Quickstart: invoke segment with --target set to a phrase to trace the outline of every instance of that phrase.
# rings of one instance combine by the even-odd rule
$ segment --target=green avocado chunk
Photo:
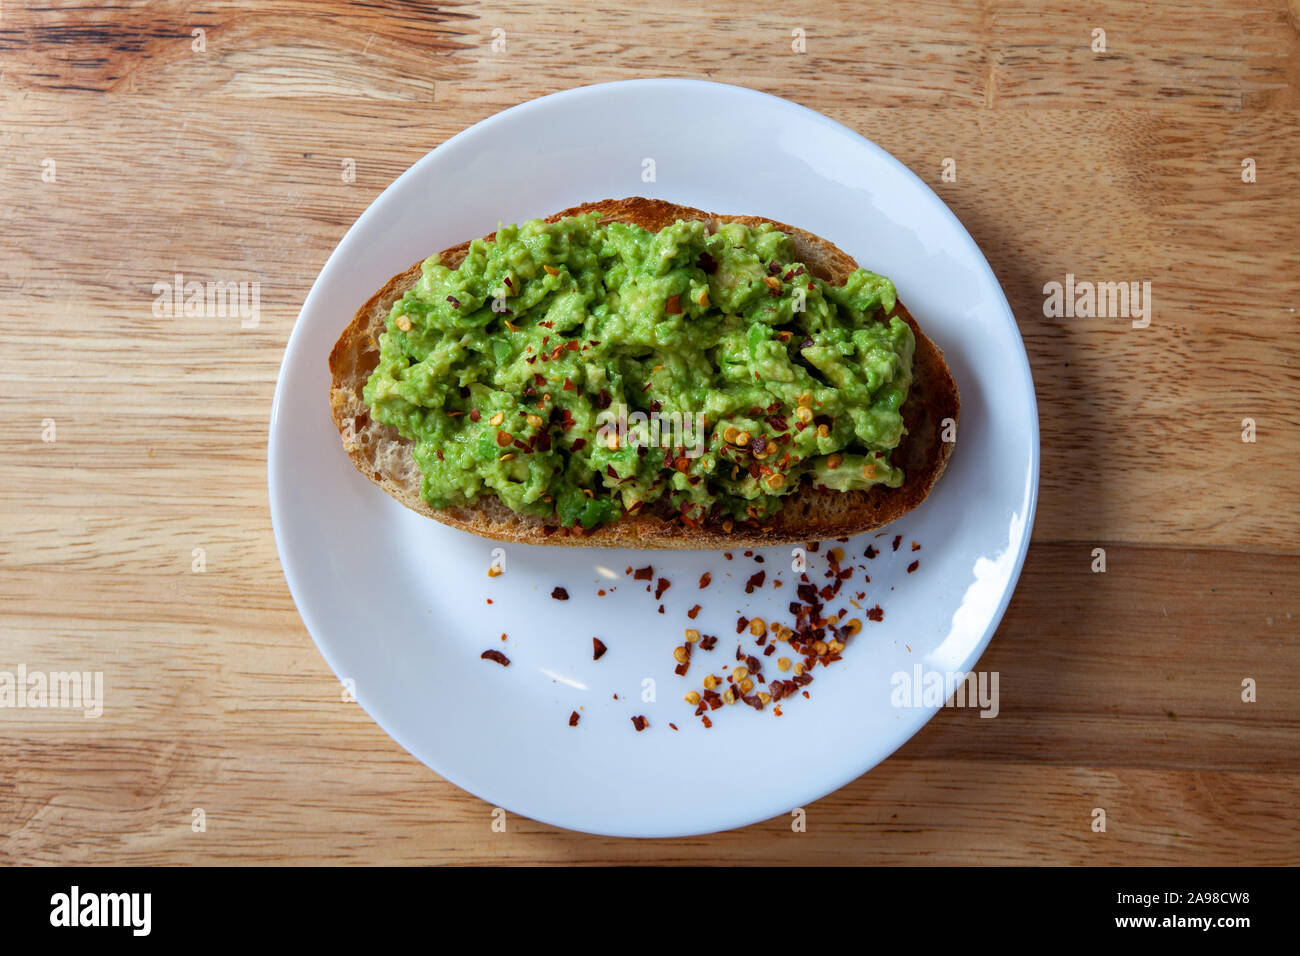
[[[588,529],[642,509],[670,509],[688,522],[763,519],[775,513],[804,480],[839,491],[903,484],[903,474],[888,458],[905,433],[900,411],[911,383],[915,338],[909,325],[893,313],[897,292],[888,278],[857,269],[841,287],[829,286],[794,259],[791,238],[769,225],[724,224],[712,235],[701,221],[678,221],[656,233],[623,223],[600,224],[595,212],[548,223],[538,220],[501,228],[493,241],[474,240],[459,267],[450,270],[434,256],[423,262],[420,279],[394,304],[380,339],[380,360],[362,392],[373,418],[413,442],[424,498],[435,508],[470,504],[489,494],[517,513],[548,516]]]

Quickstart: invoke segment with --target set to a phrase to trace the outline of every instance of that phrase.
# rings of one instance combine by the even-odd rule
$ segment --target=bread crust
[[[330,408],[345,450],[357,468],[380,488],[414,511],[454,527],[496,540],[558,546],[706,549],[761,547],[850,536],[880,528],[916,508],[927,497],[947,465],[954,443],[942,441],[943,420],[959,418],[960,404],[957,386],[939,348],[926,336],[900,301],[894,311],[910,325],[916,337],[913,383],[901,412],[907,433],[890,460],[904,471],[904,485],[843,492],[814,488],[807,483],[786,498],[780,511],[763,523],[737,522],[729,533],[720,526],[689,526],[673,515],[640,512],[586,531],[563,527],[556,518],[516,514],[490,495],[470,506],[433,509],[420,495],[420,474],[410,453],[411,443],[391,428],[372,421],[361,391],[379,361],[379,339],[392,306],[419,277],[422,260],[392,278],[359,309],[334,346],[328,359],[331,373]],[[802,229],[759,217],[722,216],[660,200],[635,197],[584,204],[547,216],[547,222],[595,210],[603,223],[618,221],[657,231],[679,220],[699,219],[712,224],[769,222],[792,238],[796,256],[816,277],[838,286],[858,267],[853,259],[826,240]],[[468,240],[442,252],[441,261],[451,268],[458,266],[468,251]]]

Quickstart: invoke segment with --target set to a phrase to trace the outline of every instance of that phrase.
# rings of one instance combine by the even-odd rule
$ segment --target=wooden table
[[[616,0],[581,14],[552,3],[153,3],[37,9],[9,0],[0,11],[3,273],[0,277],[0,669],[103,670],[108,704],[99,720],[68,710],[0,709],[0,862],[237,862],[1300,863],[1300,756],[1300,495],[1297,491],[1300,268],[1300,8],[1280,2],[1076,3],[679,4],[670,8]],[[788,817],[710,838],[641,842],[577,835],[516,818],[494,834],[488,806],[434,776],[347,702],[298,618],[280,570],[266,502],[265,439],[278,362],[302,300],[334,244],[382,188],[435,144],[510,104],[576,85],[648,75],[677,75],[739,83],[798,101],[862,132],[903,160],[941,194],[986,252],[1019,320],[1039,392],[1043,467],[1037,525],[1019,589],[980,669],[1001,672],[1000,718],[948,708],[879,769],[808,808],[807,833],[792,833]],[[1150,280],[1155,313],[1147,329],[1120,319],[1046,318],[1043,286],[1069,274],[1095,281]],[[260,322],[154,316],[154,285],[176,274],[260,281]],[[1106,573],[1093,573],[1093,549],[1105,548]],[[1256,681],[1256,702],[1242,702],[1243,678]]]

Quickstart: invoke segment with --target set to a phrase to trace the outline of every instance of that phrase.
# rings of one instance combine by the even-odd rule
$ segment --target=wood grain
[[[0,10],[0,255],[0,668],[102,668],[114,705],[97,721],[69,712],[0,709],[0,860],[12,863],[359,862],[1300,863],[1295,795],[1300,779],[1300,495],[1298,491],[1300,239],[1300,13],[1283,3],[919,4],[708,3],[654,10],[620,0],[586,11],[548,3],[240,3],[31,6],[9,1]],[[1043,473],[1034,544],[1006,619],[980,666],[1002,674],[1002,712],[995,721],[946,710],[880,769],[810,807],[807,833],[792,834],[788,818],[704,839],[639,842],[576,835],[517,818],[494,834],[488,807],[422,768],[340,692],[289,600],[272,540],[265,491],[265,434],[279,358],[305,293],[342,233],[385,185],[432,146],[498,109],[569,86],[649,75],[708,77],[789,97],[865,133],[904,161],[947,201],[985,251],[1016,312],[1035,375],[1042,421]],[[154,317],[152,285],[177,273],[260,282],[261,322]],[[1152,282],[1153,323],[1045,318],[1043,283],[1077,277]],[[1107,548],[1107,573],[1090,572],[1092,548]],[[192,548],[206,549],[207,573],[190,573]],[[1258,681],[1258,702],[1241,703],[1244,677]],[[1107,809],[1108,832],[1091,832],[1093,808]],[[1257,442],[1241,442],[1242,418],[1256,420]],[[1091,51],[1093,28],[1106,30],[1107,53]],[[207,833],[191,831],[193,808],[207,812]],[[1257,182],[1242,182],[1244,157],[1256,160]],[[940,180],[944,158],[956,161],[957,182]],[[791,52],[794,29],[805,30],[807,53]],[[58,441],[42,442],[43,420],[54,419]]]

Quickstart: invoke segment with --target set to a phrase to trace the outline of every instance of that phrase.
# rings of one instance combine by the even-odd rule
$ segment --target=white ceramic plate
[[[357,700],[389,734],[434,771],[497,807],[562,827],[617,836],[689,835],[742,826],[806,805],[868,771],[913,735],[936,710],[893,706],[894,673],[970,671],[993,635],[1017,579],[1029,541],[1039,473],[1037,409],[1026,355],[1007,301],[978,247],[942,201],[901,163],[857,133],[796,104],[740,87],[661,78],[578,88],[526,103],[480,122],[429,153],[382,193],[345,235],[312,288],[288,342],[272,409],[268,462],[271,514],[286,579],[304,622],[334,672],[354,682]],[[495,228],[592,200],[631,195],[659,197],[712,211],[761,215],[810,229],[895,281],[903,301],[946,354],[962,395],[961,430],[951,463],[928,502],[890,529],[907,543],[871,561],[867,606],[880,602],[886,616],[859,636],[780,717],[739,704],[720,709],[707,730],[682,698],[705,674],[734,664],[737,615],[779,617],[793,595],[790,549],[765,551],[769,585],[746,596],[743,582],[759,566],[744,556],[504,546],[505,574],[488,577],[496,543],[441,526],[401,507],[354,470],[329,419],[327,353],[356,308],[389,278],[423,256]],[[712,656],[697,652],[688,677],[674,676],[672,653],[688,624],[720,637]],[[648,564],[673,583],[659,605],[624,569]],[[500,648],[513,662],[507,669],[479,657],[488,648]],[[824,550],[809,557],[812,579],[820,585]],[[593,635],[610,647],[602,661],[592,661]],[[844,546],[851,557],[863,554],[866,538]],[[655,702],[642,700],[645,680],[654,681]],[[701,592],[696,582],[707,569],[714,584]],[[650,729],[635,732],[633,715],[646,716]],[[567,587],[570,601],[551,599],[556,585]],[[654,161],[654,182],[643,181],[647,158]],[[684,615],[695,602],[704,606],[695,622]],[[788,585],[775,591],[769,580],[779,572]]]

